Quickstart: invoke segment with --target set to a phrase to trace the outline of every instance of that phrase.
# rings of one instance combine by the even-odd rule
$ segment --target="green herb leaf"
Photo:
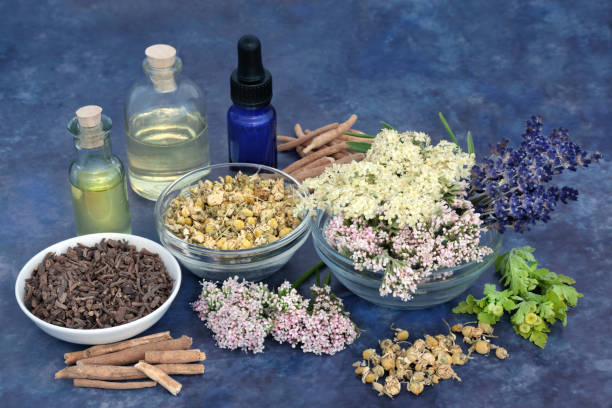
[[[529,338],[529,340],[541,348],[544,348],[546,344],[547,340],[547,334],[539,332],[532,332]]]
[[[376,138],[376,135],[371,135],[363,133],[347,132],[343,132],[344,135],[352,136],[356,137],[363,138],[371,139]]]
[[[573,287],[564,284],[562,285],[553,285],[551,289],[554,293],[558,295],[560,299],[564,300],[570,306],[576,306],[578,299],[584,295],[580,293]]]
[[[331,278],[331,274],[329,274],[325,277],[324,282],[324,286],[328,286],[330,284]]]
[[[441,112],[439,112],[439,117],[443,125],[447,132],[450,136],[453,142],[458,146],[459,146],[459,144],[455,135],[448,124],[446,120]]]
[[[350,147],[346,150],[349,150],[361,153],[366,153],[372,145],[368,144],[370,143],[349,141],[345,143]]]
[[[392,130],[396,130],[396,131],[398,130],[394,128],[394,127],[383,121],[379,122],[386,128]]]
[[[468,295],[465,301],[462,302],[454,308],[452,309],[453,313],[457,314],[462,313],[474,314],[480,312],[481,308],[477,304],[475,299],[472,295]]]
[[[471,132],[469,130],[467,133],[467,142],[468,152],[469,154],[473,154],[475,153],[475,149]]]

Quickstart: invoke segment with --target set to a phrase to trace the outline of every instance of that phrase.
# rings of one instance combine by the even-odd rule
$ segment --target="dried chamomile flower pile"
[[[379,341],[380,355],[373,347],[362,351],[362,360],[354,363],[355,371],[363,383],[372,384],[373,389],[381,396],[385,395],[391,398],[399,394],[402,388],[402,384],[406,384],[406,390],[418,396],[426,387],[436,384],[441,380],[453,379],[462,380],[453,369],[453,365],[463,365],[467,363],[474,351],[479,354],[488,354],[493,349],[499,359],[506,359],[509,355],[504,348],[493,345],[489,339],[494,331],[490,325],[480,325],[476,327],[458,324],[452,327],[448,335],[440,334],[433,336],[427,335],[416,340],[411,345],[408,341],[409,335],[408,331],[397,328],[393,329],[395,333],[394,339],[386,339]],[[464,342],[470,345],[468,353],[464,353],[462,347],[456,341],[457,337],[454,332],[462,333]],[[408,348],[402,344],[410,344]]]
[[[189,194],[181,194],[171,201],[165,216],[165,226],[178,237],[190,243],[213,249],[229,250],[246,249],[271,243],[287,235],[300,224],[301,219],[294,216],[294,210],[301,199],[295,191],[285,185],[283,179],[264,178],[257,174],[249,176],[239,172],[235,177],[228,175],[218,181],[201,180],[189,189]]]

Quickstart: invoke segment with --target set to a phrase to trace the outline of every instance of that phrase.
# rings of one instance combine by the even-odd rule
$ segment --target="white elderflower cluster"
[[[368,220],[376,218],[399,227],[413,226],[438,214],[444,202],[444,197],[450,193],[457,184],[468,178],[471,168],[474,164],[474,155],[463,152],[454,144],[444,140],[433,146],[428,135],[421,132],[400,132],[390,129],[384,129],[379,132],[364,161],[332,166],[318,177],[305,180],[302,189],[312,191],[303,204],[306,209],[313,210],[318,209],[326,211],[332,215],[342,214],[349,218],[363,217]]]

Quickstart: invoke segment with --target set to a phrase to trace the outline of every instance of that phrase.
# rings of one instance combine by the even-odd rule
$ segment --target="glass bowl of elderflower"
[[[186,268],[199,277],[209,280],[222,280],[236,275],[247,280],[258,281],[270,276],[284,266],[298,249],[304,244],[310,234],[310,215],[298,215],[298,209],[305,195],[298,190],[299,182],[281,170],[258,164],[240,163],[225,163],[212,165],[193,171],[180,178],[166,188],[157,200],[155,208],[156,227],[160,241]]]
[[[474,164],[474,154],[462,151],[455,143],[443,140],[434,145],[428,135],[422,132],[401,132],[387,127],[377,134],[362,161],[333,166],[326,169],[320,176],[306,180],[300,188],[311,193],[305,198],[304,204],[312,213],[312,233],[316,252],[329,267],[336,278],[355,294],[375,304],[396,309],[419,309],[446,302],[462,293],[493,263],[501,248],[501,237],[495,230],[488,230],[468,197],[470,171]]]

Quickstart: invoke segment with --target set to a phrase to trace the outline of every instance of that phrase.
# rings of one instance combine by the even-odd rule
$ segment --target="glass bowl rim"
[[[359,271],[354,268],[354,262],[336,250],[328,243],[323,234],[322,229],[318,227],[318,223],[317,219],[322,215],[326,215],[331,218],[332,215],[321,210],[318,210],[316,216],[311,217],[311,230],[313,237],[314,244],[322,246],[324,250],[331,253],[341,261],[350,266],[350,270],[343,267],[341,269],[347,273],[357,275],[364,279],[376,280],[370,277],[362,275]],[[501,245],[501,235],[496,229],[487,229],[484,233],[492,234],[491,242],[487,246],[494,252],[483,257],[482,261],[471,261],[451,267],[441,268],[432,271],[430,277],[434,278],[439,274],[465,268],[471,265],[476,265],[485,262],[487,257],[492,255],[496,252],[495,248]],[[439,283],[436,279],[419,283],[419,287],[422,287]],[[372,273],[380,276],[382,281],[383,272],[377,272],[369,270]]]
[[[189,243],[178,237],[169,231],[162,220],[162,205],[161,203],[166,196],[176,185],[193,176],[199,173],[209,172],[214,169],[228,168],[232,166],[241,167],[248,167],[260,170],[265,170],[282,176],[295,184],[299,188],[302,184],[291,175],[279,169],[260,164],[235,162],[237,163],[220,163],[210,165],[196,169],[182,176],[167,186],[160,194],[155,204],[154,213],[155,219],[157,224],[164,236],[174,244],[187,249],[190,255],[199,255],[215,257],[219,257],[238,256],[243,257],[257,255],[263,253],[270,252],[283,247],[295,240],[298,236],[310,227],[311,214],[307,213],[297,227],[285,236],[271,243],[247,249],[229,250],[211,249],[198,245]],[[304,193],[300,191],[296,187],[295,191],[304,198]]]

